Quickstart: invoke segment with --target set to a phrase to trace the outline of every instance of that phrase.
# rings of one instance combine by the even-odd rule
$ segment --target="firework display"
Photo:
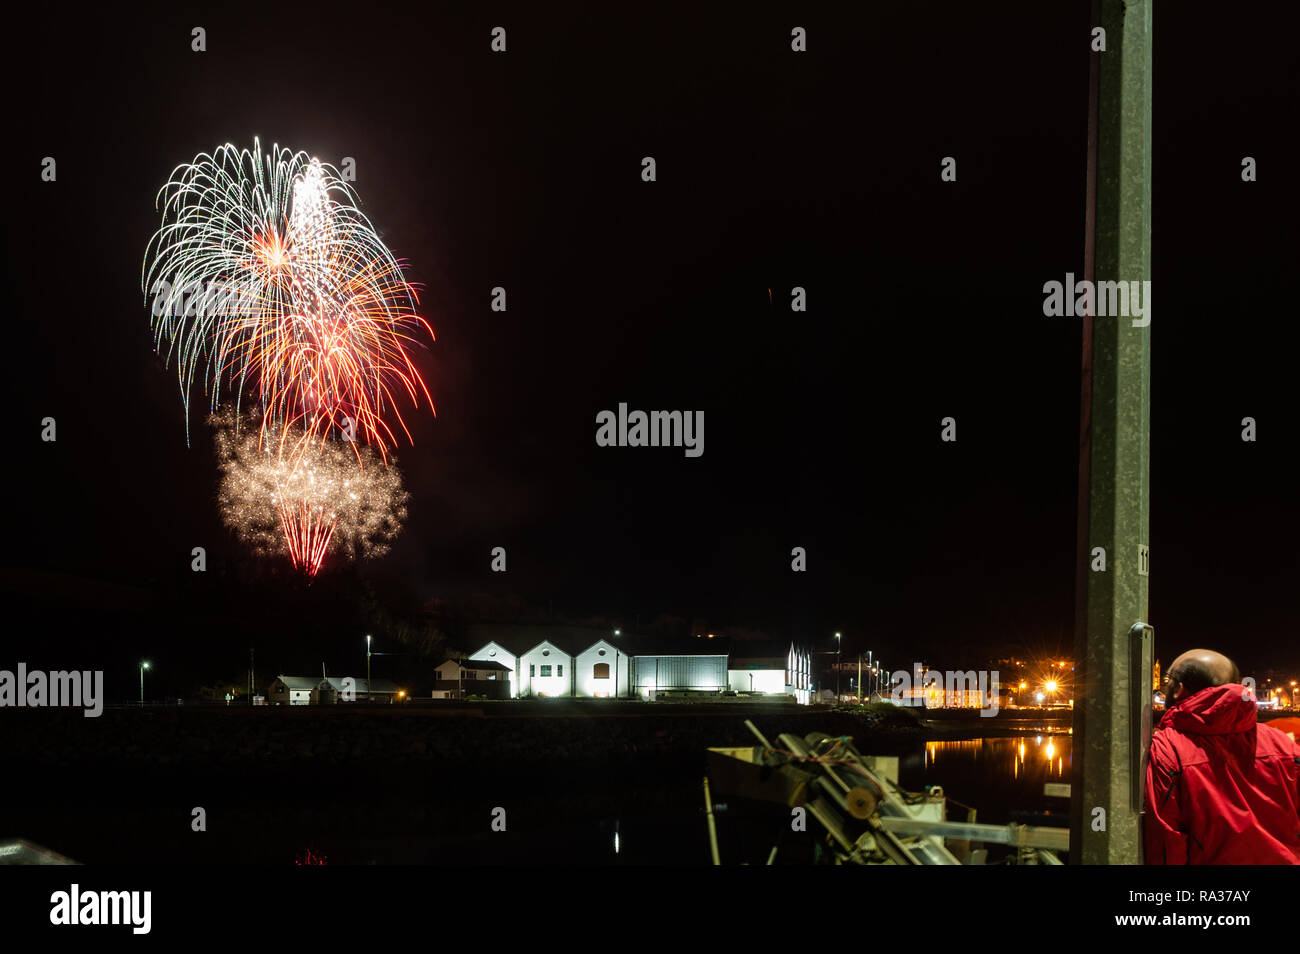
[[[216,409],[222,394],[252,390],[266,423],[299,428],[309,436],[344,431],[385,454],[396,442],[396,430],[410,436],[400,414],[403,398],[418,409],[421,395],[432,408],[430,394],[409,355],[409,347],[432,329],[416,312],[417,292],[403,277],[401,266],[357,207],[355,192],[331,167],[304,153],[276,147],[264,154],[256,140],[251,151],[228,144],[177,168],[157,195],[163,223],[148,245],[142,279],[145,295],[153,295],[152,318],[156,349],[175,361],[186,413],[197,378]]]
[[[302,450],[290,459],[276,450],[283,443],[275,428],[239,427],[229,414],[215,417],[217,451],[222,475],[218,501],[224,521],[260,553],[287,553],[295,567],[311,577],[318,572],[327,552],[336,552],[353,559],[383,555],[405,519],[408,496],[395,466],[381,466],[374,452],[364,447],[358,452],[344,442],[299,435],[291,441]]]
[[[265,153],[256,138],[250,150],[227,144],[177,167],[156,196],[163,222],[148,244],[141,276],[158,352],[175,363],[188,426],[191,396],[197,384],[210,398],[223,474],[219,503],[228,524],[257,549],[286,551],[295,566],[313,577],[329,551],[357,557],[378,555],[402,524],[406,495],[389,457],[401,434],[412,440],[400,409],[432,404],[430,393],[411,357],[412,347],[434,338],[429,324],[416,313],[418,294],[359,206],[356,194],[332,167],[311,156],[275,146]],[[239,409],[250,404],[259,423],[253,433],[240,426]],[[225,396],[234,404],[234,415],[219,413]]]

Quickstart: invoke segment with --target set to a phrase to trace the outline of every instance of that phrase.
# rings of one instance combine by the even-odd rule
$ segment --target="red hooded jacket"
[[[1146,777],[1144,835],[1146,864],[1300,864],[1300,747],[1283,733],[1257,721],[1257,704],[1253,692],[1240,684],[1225,684],[1188,695],[1166,711],[1160,727],[1153,735]]]

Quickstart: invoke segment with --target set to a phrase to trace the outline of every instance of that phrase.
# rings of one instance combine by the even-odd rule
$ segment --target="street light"
[[[140,705],[143,706],[143,683],[144,671],[150,668],[151,664],[147,661],[142,661],[140,665]]]
[[[619,668],[619,652],[615,646],[615,669],[613,689],[611,697],[615,699],[619,699],[618,692]],[[612,634],[616,637],[621,635],[620,629],[615,629]]]
[[[367,675],[366,680],[367,684],[366,691],[366,700],[369,701],[371,692],[371,643],[372,637],[368,634],[366,637],[366,649]]]
[[[836,632],[835,636],[837,640],[837,654],[836,673],[837,677],[836,682],[836,703],[840,703],[840,661],[841,633]]]

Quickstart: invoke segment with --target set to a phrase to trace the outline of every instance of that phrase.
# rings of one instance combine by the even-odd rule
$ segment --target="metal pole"
[[[1074,753],[1071,816],[1071,862],[1086,864],[1140,864],[1140,811],[1133,805],[1134,784],[1140,785],[1143,739],[1134,737],[1134,700],[1149,699],[1149,670],[1133,672],[1134,625],[1147,619],[1148,583],[1150,368],[1150,325],[1135,326],[1130,316],[1092,315],[1084,317],[1081,388],[1078,559],[1076,585]],[[1091,53],[1084,281],[1138,282],[1143,295],[1151,274],[1152,0],[1094,0],[1092,25],[1104,28],[1106,51]],[[1105,550],[1105,570],[1092,570],[1094,547]],[[1150,321],[1152,304],[1146,299],[1143,323]]]
[[[706,812],[712,860],[714,866],[720,865],[720,859],[716,831],[716,827],[707,775],[703,781]]]
[[[841,633],[836,633],[837,644],[836,657],[837,655],[836,668],[836,704],[840,704],[840,674],[841,652]]]

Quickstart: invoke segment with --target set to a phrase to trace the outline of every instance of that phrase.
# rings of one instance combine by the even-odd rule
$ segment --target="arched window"
[[[610,678],[610,667],[608,663],[596,663],[593,668],[593,678],[598,679],[606,679]]]

